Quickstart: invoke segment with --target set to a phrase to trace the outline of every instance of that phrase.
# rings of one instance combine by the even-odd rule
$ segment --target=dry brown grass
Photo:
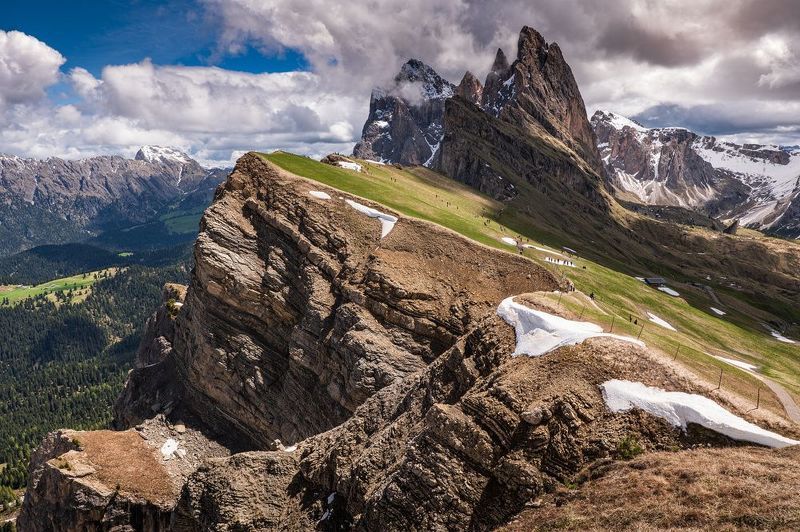
[[[131,430],[119,432],[106,430],[87,432],[76,432],[73,437],[80,443],[81,451],[77,459],[87,461],[95,471],[93,477],[109,488],[153,502],[165,504],[172,504],[177,496],[177,489],[164,467],[155,456],[156,450],[149,446],[137,432]]]
[[[674,529],[695,530],[800,530],[800,448],[794,447],[778,450],[749,447],[722,449],[702,449],[647,454],[633,460],[606,463],[584,473],[582,482],[573,490],[563,489],[536,502],[539,507],[526,510],[505,527],[505,531],[550,530],[656,530]]]

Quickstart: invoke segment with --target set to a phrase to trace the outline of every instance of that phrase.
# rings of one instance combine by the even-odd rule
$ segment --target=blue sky
[[[273,50],[263,53],[251,46],[246,46],[243,52],[235,54],[221,52],[217,44],[221,26],[218,19],[206,11],[203,5],[187,0],[164,1],[150,0],[123,1],[119,0],[71,0],[67,1],[45,0],[35,2],[28,0],[5,0],[2,9],[2,30],[18,30],[35,37],[62,53],[67,60],[62,69],[80,66],[99,77],[104,66],[134,63],[148,57],[156,64],[195,66],[212,65],[227,69],[254,73],[267,72],[281,72],[307,69],[308,65],[302,54],[290,49]]]

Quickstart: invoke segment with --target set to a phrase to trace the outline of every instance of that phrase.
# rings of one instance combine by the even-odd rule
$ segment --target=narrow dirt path
[[[800,423],[800,408],[791,396],[783,386],[762,375],[752,372],[751,372],[754,376],[763,382],[777,397],[781,403],[789,419],[796,423]]]

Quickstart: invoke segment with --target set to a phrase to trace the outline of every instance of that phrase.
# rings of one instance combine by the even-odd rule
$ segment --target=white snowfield
[[[784,336],[777,331],[771,329],[770,331],[771,335],[779,341],[785,343],[793,344],[797,342]]]
[[[523,247],[526,248],[531,248],[543,252],[555,254],[560,256],[564,256],[561,253],[541,247],[534,245],[528,244],[524,244]]]
[[[642,383],[615,379],[601,384],[602,393],[607,406],[613,412],[622,412],[637,408],[666,420],[671,425],[685,429],[689,423],[697,424],[736,440],[751,442],[770,447],[786,447],[800,442],[763,429],[735,415],[722,407],[712,400],[700,395],[681,392],[668,392],[659,388],[647,386]]]
[[[647,314],[650,321],[660,326],[673,331],[677,330],[670,324],[661,318],[653,314],[648,311]]]
[[[502,301],[497,310],[497,315],[504,319],[508,324],[515,328],[516,338],[516,347],[513,355],[540,356],[560,347],[578,344],[591,337],[611,337],[644,347],[644,342],[628,337],[603,332],[602,328],[594,323],[568,320],[555,315],[533,309],[513,301],[514,295]]]
[[[657,288],[659,290],[670,295],[674,297],[678,297],[681,295],[676,291],[668,287],[662,286],[661,286]]]
[[[322,191],[318,191],[314,190],[315,191],[309,191],[309,195],[310,195],[315,198],[325,200],[330,200],[331,196],[327,193]]]
[[[714,358],[733,366],[752,372],[756,372],[758,368],[754,365],[741,361],[724,357],[714,355]]]
[[[719,316],[723,316],[727,313],[723,311],[714,307],[710,307],[710,308],[713,312]]]
[[[361,172],[363,167],[359,164],[354,162],[337,160],[335,164],[343,168]]]
[[[173,161],[181,163],[188,163],[192,160],[186,154],[176,149],[168,147],[152,145],[147,145],[140,148],[142,155],[147,162],[169,161]]]
[[[517,246],[517,241],[514,239],[510,237],[502,237],[501,240],[504,243],[513,246]]]
[[[356,210],[372,218],[377,218],[381,223],[382,230],[381,234],[381,238],[384,238],[391,231],[398,220],[397,217],[383,213],[372,208],[351,200],[347,199],[346,203]]]

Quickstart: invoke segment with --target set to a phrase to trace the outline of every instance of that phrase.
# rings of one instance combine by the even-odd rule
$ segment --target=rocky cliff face
[[[608,174],[619,191],[632,195],[639,201],[649,204],[688,207],[712,216],[740,220],[741,224],[791,237],[800,236],[795,207],[798,181],[800,177],[800,152],[776,146],[746,144],[740,145],[697,134],[682,128],[661,128],[649,129],[614,113],[597,111],[591,120]]]
[[[442,117],[445,100],[454,94],[455,87],[436,73],[432,68],[418,60],[410,59],[401,69],[390,88],[377,88],[372,92],[368,119],[364,126],[361,140],[354,148],[354,155],[360,158],[401,164],[430,166],[442,136]]]
[[[55,158],[40,160],[0,156],[0,253],[11,253],[30,246],[46,243],[59,243],[87,236],[89,232],[105,227],[118,227],[127,223],[140,223],[148,220],[167,204],[201,188],[210,177],[217,184],[223,176],[219,172],[207,170],[181,152],[164,147],[146,146],[141,149],[132,160],[117,156],[103,156],[80,160],[66,160]]]
[[[552,492],[585,465],[615,457],[622,439],[633,436],[645,449],[672,449],[702,442],[727,443],[691,429],[687,434],[643,413],[611,414],[597,385],[611,378],[634,378],[649,384],[694,391],[694,385],[659,366],[646,350],[605,337],[538,357],[514,357],[515,331],[495,314],[499,300],[516,293],[573,289],[569,284],[523,257],[487,248],[426,222],[395,215],[379,205],[366,205],[399,219],[382,238],[382,223],[352,206],[366,201],[283,172],[253,153],[243,157],[205,215],[195,250],[196,267],[187,293],[173,286],[164,293],[168,304],[150,319],[137,361],[115,410],[119,432],[68,433],[52,436],[32,461],[29,491],[19,523],[22,530],[258,530],[291,529],[428,530],[489,529],[506,523],[540,495]],[[518,302],[575,319],[532,293]]]

